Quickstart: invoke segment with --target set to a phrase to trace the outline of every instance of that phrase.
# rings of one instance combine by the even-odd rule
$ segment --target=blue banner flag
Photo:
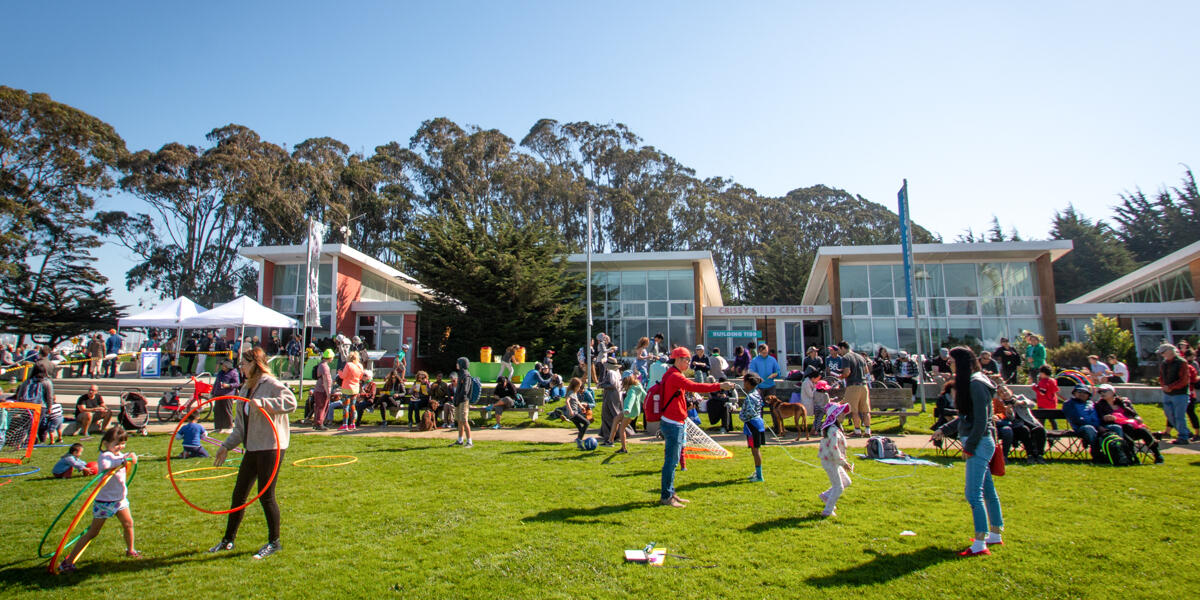
[[[907,180],[905,179],[901,188],[898,193],[900,234],[904,273],[906,304],[906,316],[910,318],[914,317],[914,299],[913,268],[914,264],[912,251],[911,228],[907,187]]]

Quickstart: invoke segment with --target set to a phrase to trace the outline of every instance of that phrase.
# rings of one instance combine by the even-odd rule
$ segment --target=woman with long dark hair
[[[261,347],[254,347],[241,354],[240,368],[245,378],[240,394],[251,402],[237,402],[233,431],[216,452],[214,466],[221,466],[230,450],[242,444],[245,449],[239,468],[231,500],[231,509],[244,503],[253,484],[257,481],[259,492],[267,484],[278,459],[282,470],[283,457],[290,441],[288,415],[297,408],[297,401],[290,388],[272,376],[265,353]],[[268,543],[252,556],[261,560],[280,550],[280,512],[275,493],[280,473],[275,477],[259,499],[268,524]],[[208,552],[228,551],[234,549],[234,541],[244,515],[245,509],[228,514],[226,530],[223,539]],[[251,404],[264,408],[270,419],[264,418],[263,413]],[[276,449],[276,435],[278,439],[278,455]]]
[[[959,434],[966,462],[965,497],[972,510],[975,536],[972,545],[960,553],[961,556],[973,556],[990,553],[988,545],[1002,544],[1003,520],[1000,501],[988,466],[996,447],[992,403],[995,387],[981,371],[978,360],[971,348],[960,346],[951,350],[950,356],[953,361],[955,400],[959,416]]]

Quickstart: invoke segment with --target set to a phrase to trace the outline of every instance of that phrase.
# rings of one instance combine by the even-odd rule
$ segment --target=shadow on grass
[[[958,558],[954,549],[938,547],[928,547],[902,554],[885,554],[869,549],[864,552],[875,557],[870,560],[855,566],[844,568],[827,575],[808,578],[807,583],[819,587],[839,587],[872,585],[885,583],[903,576],[925,569],[938,563]]]
[[[661,475],[661,469],[647,469],[649,470],[644,470],[608,475],[611,477],[619,477],[623,478],[632,477],[638,477],[652,475]]]
[[[200,550],[189,550],[161,556],[138,559],[123,559],[89,560],[85,555],[81,560],[79,570],[71,574],[53,575],[47,572],[48,561],[38,561],[35,566],[0,570],[0,580],[9,585],[23,583],[30,589],[53,589],[76,586],[93,576],[127,572],[153,572],[154,569],[184,563],[200,562],[225,558],[237,558],[244,561],[249,551],[237,554],[207,554]]]
[[[658,506],[657,501],[644,501],[629,502],[621,504],[591,507],[565,507],[544,511],[523,519],[523,521],[544,522],[595,523],[597,517],[630,511],[642,508],[650,508]]]
[[[789,517],[783,517],[767,521],[752,524],[745,528],[744,531],[755,533],[760,533],[774,529],[785,528],[794,528],[804,526],[807,524],[824,520],[820,511],[815,511],[807,515],[797,517],[793,516]]]
[[[429,445],[425,446],[403,447],[385,447],[363,450],[363,452],[405,452],[425,450],[429,450],[442,447],[439,445]]]
[[[728,480],[705,482],[690,482],[676,487],[676,492],[684,492],[702,489],[735,485],[750,484],[745,478],[737,478]],[[656,492],[659,490],[653,490]]]

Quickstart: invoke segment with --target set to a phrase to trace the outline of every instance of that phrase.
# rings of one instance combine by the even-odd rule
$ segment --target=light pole
[[[587,315],[586,337],[584,344],[586,363],[583,367],[590,388],[592,382],[591,376],[593,360],[591,343],[593,322],[592,291],[592,271],[591,260],[592,256],[593,218],[592,195],[590,192],[587,197],[587,219],[586,248],[586,293]]]

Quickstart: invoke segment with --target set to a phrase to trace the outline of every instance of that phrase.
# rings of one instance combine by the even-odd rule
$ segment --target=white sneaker
[[[468,440],[464,445],[464,447],[469,448],[473,447],[473,442]]]

